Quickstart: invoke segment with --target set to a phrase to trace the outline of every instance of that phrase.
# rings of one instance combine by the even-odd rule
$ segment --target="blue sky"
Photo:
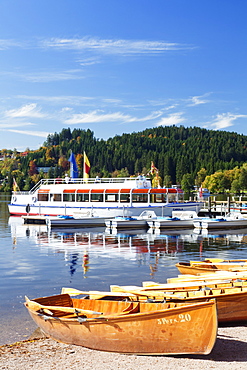
[[[0,149],[35,149],[42,145],[49,133],[59,132],[64,128],[91,129],[97,138],[106,138],[164,125],[180,125],[235,132],[247,135],[247,21],[247,2],[238,0],[46,0],[1,0],[0,8]]]

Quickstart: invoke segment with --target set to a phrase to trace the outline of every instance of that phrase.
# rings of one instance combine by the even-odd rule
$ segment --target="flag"
[[[76,160],[74,155],[71,151],[70,159],[69,157],[70,167],[70,177],[73,178],[78,178],[78,170]]]
[[[151,168],[150,173],[153,174],[159,171],[157,169],[155,166],[153,161],[151,161]]]
[[[84,153],[84,160],[83,175],[84,179],[88,179],[89,178],[90,168],[90,163],[88,158],[85,152]]]
[[[19,187],[14,177],[13,179],[13,190],[14,192],[19,191],[20,191]]]

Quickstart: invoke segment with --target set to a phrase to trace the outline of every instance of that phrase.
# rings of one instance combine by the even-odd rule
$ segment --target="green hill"
[[[107,140],[95,139],[93,131],[77,129],[72,131],[68,128],[48,136],[42,147],[37,150],[24,153],[15,153],[14,158],[8,158],[10,178],[9,183],[11,183],[11,176],[16,176],[19,186],[27,188],[38,179],[37,168],[42,167],[49,167],[49,177],[63,176],[69,165],[68,161],[70,150],[76,155],[77,162],[82,175],[83,154],[85,150],[91,164],[91,178],[97,175],[105,177],[111,175],[133,175],[139,173],[146,173],[150,169],[151,161],[154,162],[162,179],[169,179],[173,184],[182,182],[184,176],[189,174],[194,182],[199,171],[204,168],[208,176],[218,171],[225,171],[240,167],[247,161],[247,136],[242,135],[231,132],[208,130],[196,127],[170,126],[164,127],[159,127],[114,137]],[[4,162],[7,158],[0,163],[1,179],[6,178],[6,170],[4,170]],[[32,179],[28,181],[28,174]],[[5,168],[8,166],[5,162]]]

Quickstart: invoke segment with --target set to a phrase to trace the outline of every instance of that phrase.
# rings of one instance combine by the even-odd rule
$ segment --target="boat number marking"
[[[157,320],[158,325],[167,324],[180,323],[187,322],[191,321],[191,315],[189,314],[180,314],[176,317],[168,319],[164,318],[158,319]]]

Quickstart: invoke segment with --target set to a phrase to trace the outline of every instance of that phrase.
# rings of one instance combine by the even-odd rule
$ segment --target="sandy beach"
[[[208,356],[198,355],[160,356],[145,356],[127,355],[115,353],[102,352],[67,344],[59,343],[42,335],[39,330],[36,330],[29,340],[1,346],[0,349],[0,369],[13,369],[17,370],[22,369],[48,370],[61,369],[92,369],[101,370],[105,369],[114,370],[118,369],[131,370],[136,368],[146,370],[171,368],[172,369],[230,369],[247,369],[247,325],[219,327],[218,332],[217,340],[212,352]]]

